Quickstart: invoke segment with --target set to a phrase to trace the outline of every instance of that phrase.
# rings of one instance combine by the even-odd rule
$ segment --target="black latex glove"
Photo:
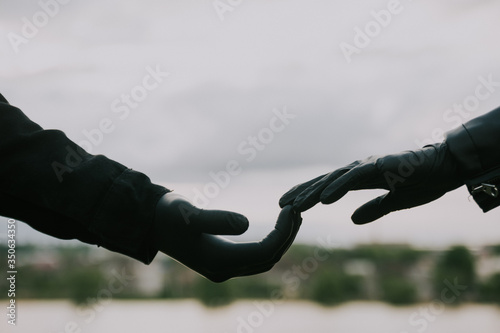
[[[457,163],[450,153],[447,144],[444,142],[426,146],[416,151],[407,151],[397,154],[379,157],[373,156],[361,161],[354,162],[344,167],[294,187],[282,196],[280,200],[280,207],[292,204],[295,211],[302,212],[307,210],[320,202],[324,204],[330,204],[338,200],[351,190],[372,189],[385,189],[389,192],[368,202],[356,210],[352,216],[353,223],[364,224],[375,220],[393,211],[410,208],[428,203],[461,186],[463,182],[458,175]]]
[[[248,227],[248,220],[242,215],[231,212],[215,210],[205,210],[195,207],[183,197],[174,193],[168,193],[160,199],[157,208],[157,214],[155,219],[154,244],[157,249],[209,279],[215,282],[221,282],[233,277],[251,275],[268,271],[277,263],[292,243],[299,229],[302,220],[299,213],[295,213],[290,205],[283,208],[279,216],[274,229],[261,242],[238,243],[215,235],[238,235],[244,233]]]

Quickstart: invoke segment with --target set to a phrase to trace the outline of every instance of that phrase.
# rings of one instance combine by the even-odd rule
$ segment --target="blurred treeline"
[[[455,246],[441,250],[429,250],[415,249],[405,245],[386,245],[374,244],[358,246],[350,249],[334,249],[295,244],[282,259],[270,272],[250,277],[241,277],[221,283],[212,283],[160,253],[149,267],[133,260],[106,250],[83,246],[43,248],[34,246],[17,247],[16,299],[70,299],[79,304],[90,304],[117,299],[173,299],[194,298],[209,306],[224,305],[239,299],[301,300],[307,300],[326,305],[334,305],[351,300],[377,300],[399,305],[431,301],[446,304],[459,304],[463,302],[483,302],[500,304],[500,245],[471,250],[463,246]],[[0,246],[1,270],[7,274],[7,248]],[[0,282],[0,298],[7,298],[8,282],[4,277]]]

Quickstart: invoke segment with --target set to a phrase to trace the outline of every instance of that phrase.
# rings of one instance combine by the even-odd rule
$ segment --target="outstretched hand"
[[[375,220],[393,211],[410,208],[428,203],[461,186],[463,182],[458,175],[457,165],[445,142],[426,146],[416,151],[406,151],[401,153],[379,157],[373,156],[361,161],[357,161],[334,171],[293,187],[281,197],[280,204],[281,208],[292,204],[295,211],[300,212],[306,211],[318,203],[330,204],[338,200],[351,190],[372,189],[385,189],[389,192],[370,201],[358,208],[351,217],[355,224],[364,224]]]
[[[182,196],[172,193],[168,193],[160,199],[157,207],[154,231],[154,244],[157,249],[209,279],[215,282],[221,282],[233,277],[251,275],[268,271],[277,263],[292,243],[300,227],[302,220],[299,213],[294,212],[291,205],[283,207],[274,228],[265,238],[258,242],[248,242],[240,243],[229,240],[217,235],[240,235],[248,229],[248,221],[244,216],[237,213],[217,210],[205,210],[197,208]]]

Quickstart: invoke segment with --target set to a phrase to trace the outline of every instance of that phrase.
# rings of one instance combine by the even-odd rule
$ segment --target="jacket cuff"
[[[466,126],[462,125],[460,127],[447,133],[446,140],[451,153],[458,163],[459,172],[462,179],[466,185],[469,192],[475,201],[482,210],[486,212],[496,207],[500,206],[500,198],[499,194],[500,184],[500,168],[496,168],[488,170],[484,170],[480,159],[479,150],[476,146]]]
[[[500,168],[496,168],[483,174],[479,176],[466,181],[466,185],[470,193],[475,201],[483,211],[483,212],[487,212],[499,206],[500,206],[500,198],[499,194],[500,184]]]
[[[151,263],[158,251],[152,245],[151,236],[153,232],[152,228],[157,204],[160,198],[170,190],[158,185],[152,184],[149,178],[142,173],[127,169],[115,180],[106,195],[93,221],[89,227],[90,231],[98,235],[101,241],[100,245],[110,250],[124,254],[147,264]]]
[[[472,138],[467,129],[463,124],[461,126],[447,133],[446,137],[446,141],[450,151],[453,156],[458,163],[460,176],[465,180],[477,174],[482,172],[482,167],[478,153],[478,149],[476,147]]]

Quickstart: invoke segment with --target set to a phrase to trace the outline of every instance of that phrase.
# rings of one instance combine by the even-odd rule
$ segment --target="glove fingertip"
[[[374,221],[376,219],[371,219],[364,215],[359,213],[354,213],[351,217],[352,222],[357,225],[362,225],[367,224]]]
[[[351,218],[354,223],[358,225],[363,225],[374,221],[386,215],[390,211],[385,211],[381,205],[382,200],[383,202],[384,196],[381,196],[365,204],[357,209],[353,214]]]
[[[319,195],[316,193],[307,193],[300,196],[294,201],[292,206],[293,206],[294,211],[299,213],[302,212],[306,211],[313,207],[318,203],[320,202]]]
[[[235,215],[230,217],[228,223],[232,229],[235,235],[240,235],[247,231],[249,227],[249,223],[248,219],[244,216],[239,214],[233,214]]]
[[[301,219],[300,214],[294,209],[292,205],[286,205],[282,210],[279,215],[275,226],[275,229],[282,231],[286,230],[290,231],[294,229],[294,223],[297,219]]]
[[[284,208],[284,207],[293,203],[294,198],[289,198],[284,195],[280,198],[279,203],[280,208]]]

